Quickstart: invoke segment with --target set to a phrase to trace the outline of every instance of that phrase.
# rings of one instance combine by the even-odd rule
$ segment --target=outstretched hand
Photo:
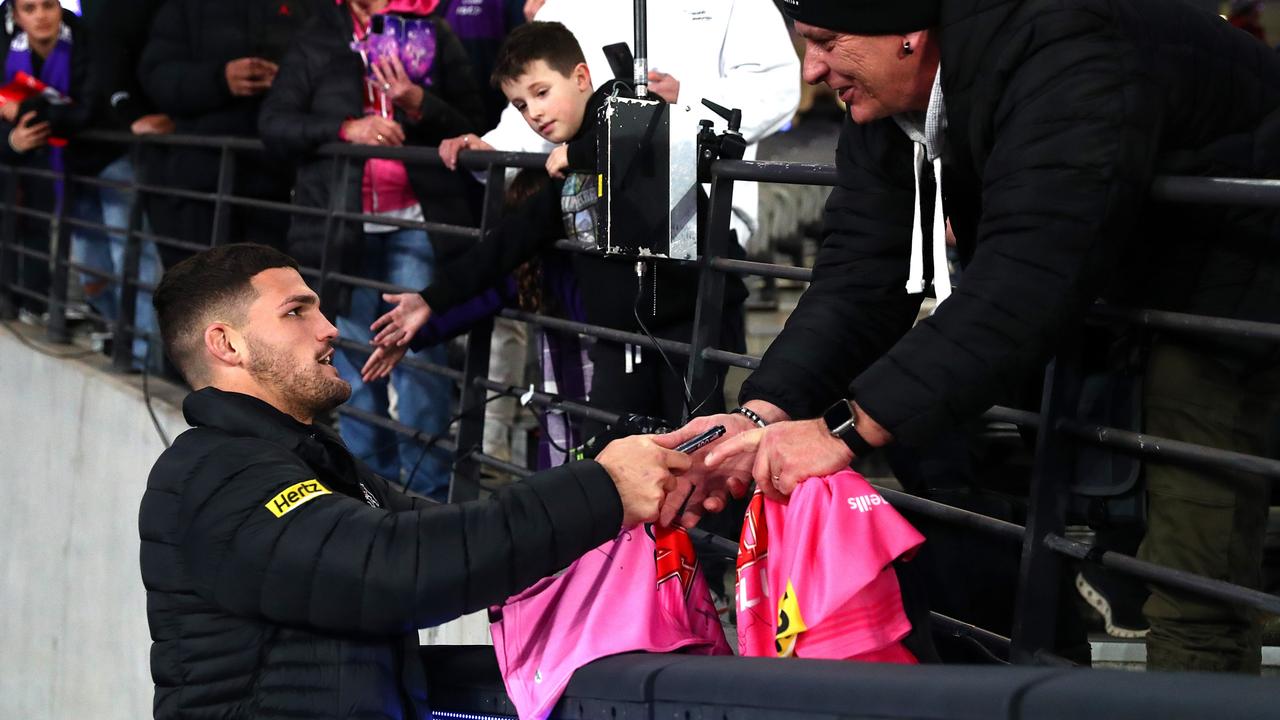
[[[377,333],[370,343],[378,346],[399,347],[406,347],[411,340],[427,323],[431,315],[431,309],[423,298],[418,293],[382,294],[383,301],[396,305],[372,323],[369,329]]]
[[[408,347],[398,346],[379,346],[374,349],[361,370],[361,377],[363,382],[368,383],[387,377],[408,351]]]
[[[745,458],[752,458],[750,475],[767,499],[784,502],[798,484],[810,477],[828,475],[847,468],[855,456],[844,442],[832,436],[821,419],[808,420],[779,422],[738,435],[718,444],[709,452],[705,462],[711,469],[730,466],[740,471]]]
[[[692,454],[692,464],[689,470],[678,477],[675,490],[668,495],[659,517],[659,524],[668,525],[678,522],[685,527],[694,527],[705,514],[720,512],[726,507],[728,495],[742,498],[750,484],[752,457],[743,457],[735,463],[727,462],[714,469],[707,467],[706,459],[710,451],[719,447],[729,439],[751,431],[757,426],[741,414],[731,413],[691,419],[684,427],[667,434],[656,436],[656,440],[672,447],[691,439],[717,425],[723,425],[726,429],[725,436]],[[685,507],[678,518],[682,503]]]
[[[608,473],[615,483],[623,506],[623,528],[658,519],[659,511],[677,483],[677,474],[687,471],[690,465],[689,456],[672,450],[673,444],[665,436],[635,435],[611,441],[595,459]]]

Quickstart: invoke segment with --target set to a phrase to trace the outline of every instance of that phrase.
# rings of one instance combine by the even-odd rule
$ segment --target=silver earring
[[[913,54],[913,50],[911,44],[909,40],[904,40],[902,48],[904,55],[908,56]]]

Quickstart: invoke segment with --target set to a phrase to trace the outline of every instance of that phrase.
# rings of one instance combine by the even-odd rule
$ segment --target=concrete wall
[[[138,567],[137,511],[149,468],[163,447],[137,391],[126,379],[104,371],[102,364],[44,356],[19,343],[11,332],[0,333],[0,498],[0,639],[0,718],[149,718],[151,703],[145,599]],[[155,403],[157,415],[171,437],[185,425],[171,404]]]
[[[164,448],[144,405],[139,378],[114,375],[99,358],[50,358],[19,342],[13,333],[0,327],[0,715],[1,719],[90,718],[97,720],[134,720],[151,716],[152,687],[148,664],[150,642],[138,562],[137,510],[150,466]],[[488,643],[487,623],[481,613],[423,633],[424,643]],[[187,427],[177,408],[182,392],[152,381],[153,408],[170,439]],[[50,351],[68,353],[64,346]]]

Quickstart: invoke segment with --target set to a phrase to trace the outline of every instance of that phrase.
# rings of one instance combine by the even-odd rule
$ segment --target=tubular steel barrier
[[[500,220],[506,169],[543,167],[544,156],[529,153],[467,152],[459,161],[468,170],[487,171],[479,228],[347,212],[345,190],[357,163],[376,157],[440,166],[434,147],[373,148],[334,143],[317,151],[333,163],[330,207],[312,208],[233,195],[236,154],[264,152],[262,142],[241,138],[133,135],[94,131],[78,140],[126,145],[137,171],[143,145],[207,148],[220,153],[217,189],[204,192],[152,185],[140,174],[128,185],[35,168],[0,166],[0,320],[15,317],[14,296],[43,302],[48,310],[47,335],[51,342],[68,343],[66,308],[69,270],[120,284],[120,314],[113,322],[113,367],[124,372],[132,367],[133,320],[138,291],[154,289],[138,279],[143,240],[192,253],[210,244],[144,232],[142,195],[181,198],[214,204],[211,244],[228,243],[229,211],[238,206],[325,219],[321,268],[302,268],[321,293],[334,284],[392,292],[419,291],[348,273],[329,262],[340,227],[368,221],[479,240],[492,236]],[[1039,412],[993,406],[981,419],[1038,430],[1025,527],[887,488],[880,491],[895,507],[1022,545],[1021,565],[1011,638],[934,613],[941,632],[962,634],[1006,650],[1014,664],[1060,664],[1051,652],[1058,618],[1058,586],[1064,558],[1093,563],[1142,580],[1280,615],[1280,597],[1160,566],[1065,538],[1070,488],[1068,470],[1082,445],[1098,446],[1143,458],[1190,467],[1227,469],[1280,479],[1280,461],[1088,423],[1074,416],[1081,372],[1079,339],[1067,339],[1046,369]],[[833,165],[721,160],[712,163],[706,252],[695,262],[700,274],[693,333],[686,343],[512,309],[501,310],[500,316],[542,329],[651,348],[689,358],[686,381],[691,387],[709,379],[710,364],[755,369],[761,358],[716,348],[708,341],[719,332],[724,276],[730,273],[810,282],[812,269],[727,258],[733,184],[738,181],[831,185],[837,180]],[[344,406],[339,412],[396,432],[403,440],[456,452],[449,501],[479,498],[481,466],[522,477],[531,470],[481,452],[488,395],[525,396],[524,404],[608,423],[616,421],[622,408],[602,408],[574,399],[500,383],[488,377],[492,318],[472,328],[465,341],[465,361],[462,371],[407,358],[404,365],[450,378],[460,388],[457,437],[432,437],[394,420]],[[1209,337],[1280,341],[1280,325],[1097,304],[1088,315],[1091,322],[1129,325]],[[1161,176],[1153,182],[1152,197],[1162,202],[1280,207],[1280,180]],[[128,227],[112,227],[68,217],[67,206],[78,185],[133,190]],[[125,241],[124,266],[110,273],[70,260],[70,233],[75,227],[122,235]],[[67,194],[55,213],[18,206],[19,177],[61,181]],[[28,287],[16,281],[16,265],[24,260],[48,263],[51,279],[49,287]],[[19,236],[19,216],[49,223],[44,250],[28,247]],[[695,542],[703,552],[732,556],[737,544],[695,530]],[[369,347],[341,338],[340,347],[367,352]],[[560,251],[583,252],[579,247],[562,241]]]

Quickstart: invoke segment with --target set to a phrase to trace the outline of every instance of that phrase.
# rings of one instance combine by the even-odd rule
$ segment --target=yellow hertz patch
[[[331,494],[331,492],[315,479],[300,482],[284,490],[267,502],[265,506],[275,517],[279,518],[301,505],[321,495]]]
[[[792,582],[788,580],[783,596],[779,602],[779,606],[775,640],[775,649],[779,657],[789,657],[793,655],[796,641],[799,635],[808,629],[800,614],[800,610]]]

